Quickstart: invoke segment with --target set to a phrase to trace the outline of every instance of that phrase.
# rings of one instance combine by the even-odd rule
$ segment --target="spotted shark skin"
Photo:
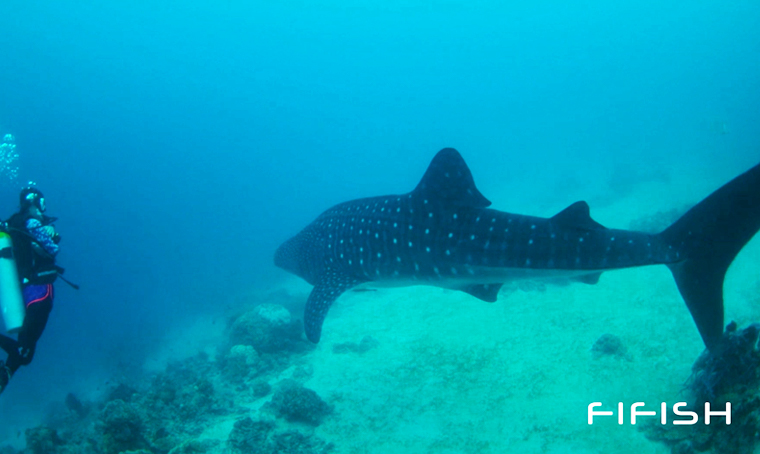
[[[506,282],[528,279],[569,279],[594,285],[603,271],[659,264],[670,266],[683,293],[682,283],[690,292],[700,285],[689,283],[701,274],[716,274],[715,270],[703,263],[694,270],[683,272],[680,265],[704,252],[705,237],[714,233],[715,228],[691,221],[686,226],[677,224],[659,235],[607,228],[591,219],[586,202],[576,202],[551,218],[518,215],[486,208],[491,204],[477,189],[469,169],[456,149],[446,148],[437,154],[417,187],[411,193],[358,199],[333,206],[278,249],[275,255],[275,264],[301,277],[314,286],[306,305],[304,321],[306,337],[316,344],[320,339],[323,322],[332,303],[345,291],[366,283],[379,286],[427,285],[459,290],[489,302],[496,301],[499,289]],[[722,334],[722,270],[720,274],[719,321],[714,323],[718,310],[715,299],[706,303],[698,297],[695,319],[707,346]],[[743,241],[736,251],[760,228],[760,201],[748,192],[760,188],[760,172],[756,166],[749,185],[738,197],[751,198],[742,210],[750,212],[752,234],[726,243]],[[737,197],[734,190],[721,198]],[[699,220],[706,216],[698,213]]]

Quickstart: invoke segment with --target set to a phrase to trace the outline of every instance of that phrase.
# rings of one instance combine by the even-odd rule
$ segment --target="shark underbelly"
[[[365,288],[372,287],[389,288],[425,285],[451,289],[459,289],[473,285],[485,285],[497,283],[506,283],[530,280],[558,281],[576,279],[585,276],[597,275],[605,270],[580,270],[546,269],[506,268],[480,267],[476,266],[462,266],[457,268],[453,267],[449,268],[446,273],[427,275],[407,276],[393,275],[377,277],[364,283],[359,286]]]

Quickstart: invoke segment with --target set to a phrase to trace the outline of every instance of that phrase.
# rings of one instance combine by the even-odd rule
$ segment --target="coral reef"
[[[755,452],[760,431],[760,331],[760,325],[754,324],[740,331],[733,321],[726,329],[721,345],[712,352],[705,350],[692,367],[692,374],[686,383],[685,389],[689,394],[688,409],[698,414],[700,418],[698,425],[663,425],[651,422],[642,428],[648,438],[668,444],[673,454],[685,454],[709,451],[722,454],[750,454]],[[705,402],[711,403],[712,411],[723,411],[731,403],[732,422],[729,426],[723,417],[714,418],[708,426],[704,421]],[[673,421],[677,416],[670,414],[668,420]]]
[[[25,430],[27,448],[19,451],[10,447],[0,448],[0,454],[227,454],[244,453],[325,454],[333,451],[333,445],[315,436],[312,432],[332,410],[331,406],[302,384],[312,376],[313,371],[299,360],[300,355],[312,349],[302,338],[300,321],[292,319],[287,309],[277,304],[261,304],[237,317],[232,323],[228,333],[230,337],[219,344],[214,358],[202,352],[195,356],[168,364],[164,370],[141,382],[117,383],[97,401],[85,401],[70,393],[63,401],[53,406],[45,424]],[[250,415],[236,421],[227,439],[202,437],[205,430],[227,417],[242,414]],[[374,347],[377,341],[367,337],[359,343],[346,345],[346,352],[362,353]],[[276,392],[272,395],[272,383],[277,383]],[[282,381],[283,374],[293,378]],[[271,396],[271,402],[262,402]]]
[[[201,354],[184,362],[172,363],[165,372],[155,377],[145,398],[147,406],[150,410],[147,414],[148,420],[170,421],[172,425],[186,427],[191,424],[196,426],[201,425],[209,414],[221,412],[222,403],[217,401],[214,388],[208,377],[215,372],[214,365],[205,355]]]
[[[135,450],[140,449],[147,446],[147,442],[143,436],[144,426],[141,416],[133,405],[120,400],[115,400],[106,404],[100,415],[102,439],[102,445],[106,454],[118,454],[124,451]]]
[[[229,354],[222,360],[224,361],[222,371],[228,380],[239,383],[243,382],[250,376],[254,376],[266,369],[266,364],[261,359],[255,348],[249,345],[236,345],[231,348]]]
[[[327,443],[317,437],[305,435],[303,433],[291,430],[276,434],[272,438],[273,453],[296,454],[326,454],[334,451],[334,445],[331,443]]]
[[[275,426],[274,422],[261,420],[255,421],[248,417],[235,422],[233,429],[230,434],[227,443],[233,453],[258,454],[266,454],[271,452],[271,447],[268,442],[268,438]]]
[[[89,412],[89,408],[84,405],[73,393],[69,393],[65,399],[65,404],[69,411],[73,412],[80,418],[86,417]]]
[[[271,391],[272,387],[268,382],[264,381],[255,381],[251,386],[251,390],[255,398],[259,398],[267,396]]]
[[[27,443],[27,450],[32,454],[43,454],[54,453],[62,443],[62,441],[55,430],[45,426],[35,427],[25,431],[25,435]]]
[[[302,338],[302,326],[300,321],[292,319],[290,312],[281,305],[267,303],[260,305],[236,318],[232,324],[230,332],[230,341],[235,345],[250,345],[259,353],[276,353],[286,351],[301,351],[309,345]]]
[[[362,354],[378,346],[378,341],[370,336],[364,336],[359,343],[352,342],[338,343],[333,346],[333,352],[338,354],[353,353]]]
[[[269,405],[276,415],[284,418],[289,421],[295,421],[302,422],[316,426],[320,424],[325,416],[329,415],[332,411],[332,407],[321,399],[316,392],[301,385],[291,380],[286,380],[279,385],[279,389],[275,392]]]
[[[125,402],[131,402],[132,398],[138,391],[132,387],[122,383],[120,383],[108,393],[107,401],[116,400],[121,400]]]
[[[592,346],[591,351],[594,357],[598,359],[604,356],[612,356],[624,359],[631,360],[626,347],[618,336],[607,333],[599,337]]]
[[[326,442],[315,436],[306,434],[293,430],[289,430],[281,432],[275,432],[275,422],[264,420],[255,420],[247,417],[237,421],[226,442],[232,454],[327,454],[333,451],[334,445]]]
[[[175,447],[169,451],[169,454],[204,454],[208,452],[215,447],[219,443],[212,441],[207,440],[203,441],[191,440],[186,440]]]

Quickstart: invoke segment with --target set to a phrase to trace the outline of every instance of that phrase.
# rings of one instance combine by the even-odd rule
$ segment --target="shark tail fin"
[[[668,265],[707,348],[713,350],[721,341],[723,330],[723,283],[727,270],[738,253],[760,228],[760,164],[720,188],[692,208],[678,220],[659,235],[666,244],[677,252],[682,260]]]

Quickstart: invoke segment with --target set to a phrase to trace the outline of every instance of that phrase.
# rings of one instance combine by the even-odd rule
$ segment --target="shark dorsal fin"
[[[490,207],[491,202],[482,195],[476,187],[471,173],[464,160],[456,149],[450,148],[443,148],[432,160],[426,172],[413,193],[428,200],[446,205],[480,208]]]
[[[593,220],[590,216],[590,209],[588,204],[584,201],[579,201],[572,204],[551,218],[551,221],[559,225],[594,230],[606,229],[604,226]]]

